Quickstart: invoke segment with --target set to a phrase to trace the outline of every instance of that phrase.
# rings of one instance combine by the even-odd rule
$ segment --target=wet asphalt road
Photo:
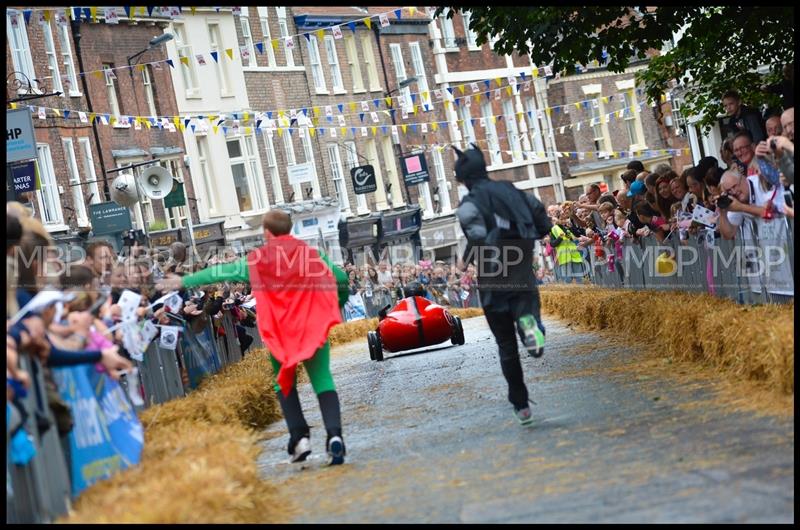
[[[366,343],[338,347],[333,356],[333,373],[340,395],[348,456],[346,465],[328,468],[323,463],[325,433],[315,396],[308,384],[301,386],[301,397],[312,432],[312,459],[303,467],[287,464],[285,425],[280,421],[266,430],[277,437],[266,441],[258,464],[264,476],[294,499],[299,510],[292,522],[521,522],[794,522],[794,419],[732,412],[708,399],[710,391],[701,384],[686,385],[671,377],[648,375],[624,369],[642,356],[641,352],[616,344],[601,335],[571,331],[562,322],[546,317],[548,346],[543,359],[523,358],[523,366],[535,406],[533,427],[520,427],[512,415],[493,339],[483,317],[464,320],[465,346],[440,345],[419,354],[390,354],[382,364],[369,360]]]

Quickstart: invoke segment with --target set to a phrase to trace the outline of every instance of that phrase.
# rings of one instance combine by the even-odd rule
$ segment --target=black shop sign
[[[375,173],[373,166],[368,165],[356,167],[351,169],[351,177],[353,181],[354,191],[357,194],[363,194],[376,191],[377,187]]]

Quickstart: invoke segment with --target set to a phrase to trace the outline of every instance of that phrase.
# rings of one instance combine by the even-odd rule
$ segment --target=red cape
[[[315,249],[289,234],[271,239],[263,246],[251,252],[248,256],[250,280],[256,300],[258,328],[262,338],[273,356],[282,366],[276,378],[283,394],[287,396],[294,384],[296,368],[300,362],[310,359],[326,341],[330,328],[341,321],[336,282],[331,271]]]

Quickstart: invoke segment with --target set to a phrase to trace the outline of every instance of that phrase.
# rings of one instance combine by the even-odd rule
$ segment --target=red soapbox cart
[[[388,306],[379,313],[379,322],[377,330],[368,332],[368,345],[371,360],[384,361],[383,352],[399,352],[439,344],[450,339],[453,345],[463,345],[465,341],[461,319],[453,315],[445,308],[421,296],[408,296],[397,303],[392,309],[387,312]]]

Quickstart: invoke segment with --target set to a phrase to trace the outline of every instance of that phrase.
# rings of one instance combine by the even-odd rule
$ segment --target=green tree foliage
[[[683,111],[686,116],[703,115],[702,126],[709,128],[723,112],[720,97],[728,89],[737,89],[747,104],[757,107],[764,103],[775,105],[779,103],[775,96],[762,91],[760,86],[780,81],[782,66],[794,60],[794,7],[732,6],[662,6],[658,8],[609,6],[574,7],[439,7],[435,14],[452,17],[456,10],[471,11],[470,28],[478,34],[477,42],[480,46],[491,38],[499,38],[494,47],[496,53],[530,55],[535,65],[552,65],[554,72],[573,73],[576,65],[586,66],[596,60],[602,63],[608,57],[607,69],[613,72],[622,72],[633,61],[650,57],[647,69],[637,72],[637,82],[643,86],[650,103],[660,100],[662,95],[677,85],[684,100]],[[664,45],[682,28],[683,34],[675,47],[667,50]],[[766,66],[770,70],[766,76],[758,74],[756,68]]]

